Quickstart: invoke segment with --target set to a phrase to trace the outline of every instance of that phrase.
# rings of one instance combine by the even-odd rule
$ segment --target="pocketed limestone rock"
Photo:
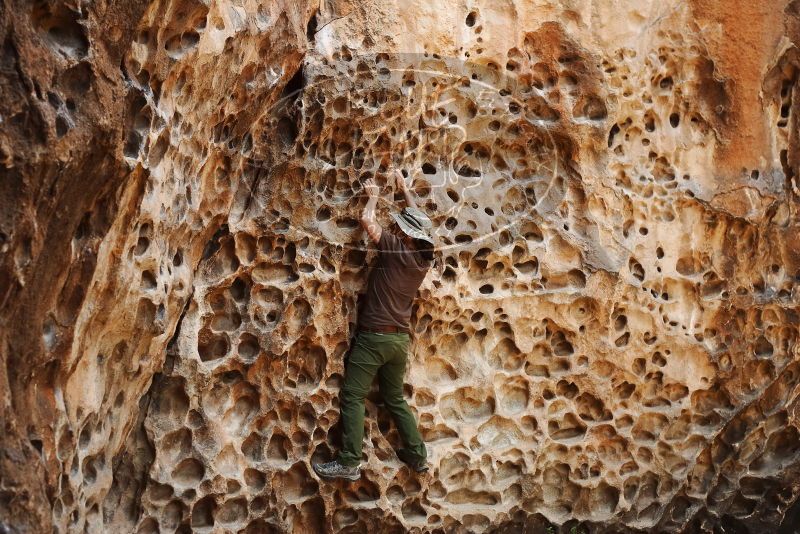
[[[117,5],[5,2],[1,81],[11,97],[0,103],[0,164],[7,187],[0,188],[3,320],[0,373],[4,423],[0,525],[14,532],[505,532],[583,529],[589,532],[789,532],[798,519],[798,282],[800,278],[797,167],[798,2],[664,2],[436,3],[152,0]],[[354,483],[320,481],[310,463],[331,460],[338,446],[339,388],[366,278],[375,255],[357,221],[365,202],[362,183],[373,175],[381,188],[380,221],[403,204],[388,174],[395,165],[407,171],[414,197],[435,223],[439,262],[421,288],[412,316],[413,337],[404,391],[428,447],[431,470],[418,476],[395,457],[401,441],[374,387],[367,397],[362,478]]]

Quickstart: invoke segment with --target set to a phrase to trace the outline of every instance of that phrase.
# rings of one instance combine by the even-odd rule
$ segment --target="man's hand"
[[[394,174],[396,186],[398,190],[404,193],[407,189],[407,184],[406,186],[405,178],[402,173],[401,169],[395,169],[393,172]]]
[[[364,189],[369,198],[364,208],[360,221],[362,226],[369,236],[372,241],[377,244],[380,240],[382,229],[378,223],[375,214],[375,209],[377,204],[379,189],[372,177],[364,182]]]
[[[406,179],[403,175],[400,169],[396,169],[393,171],[397,189],[402,192],[405,200],[408,207],[417,208],[416,204],[406,182]],[[413,177],[409,179],[413,181]]]
[[[379,192],[379,188],[372,178],[367,179],[364,184],[364,189],[367,195],[371,198],[377,196]]]

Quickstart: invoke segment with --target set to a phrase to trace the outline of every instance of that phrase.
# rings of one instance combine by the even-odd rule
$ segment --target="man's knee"
[[[349,386],[345,384],[340,393],[340,395],[342,402],[360,402],[364,400],[368,392],[366,389],[355,386]]]
[[[402,391],[393,391],[388,393],[384,393],[382,396],[384,403],[387,408],[404,410],[409,409],[407,403],[403,397]]]

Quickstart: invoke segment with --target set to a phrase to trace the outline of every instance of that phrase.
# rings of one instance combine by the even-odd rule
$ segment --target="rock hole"
[[[634,278],[642,282],[645,276],[645,272],[643,267],[636,259],[632,258],[629,261],[629,269]]]
[[[207,362],[217,360],[225,357],[230,349],[227,334],[216,334],[204,326],[198,333],[198,354],[202,362]]]
[[[317,33],[318,23],[317,17],[319,13],[316,10],[309,20],[307,24],[306,31],[306,37],[309,42],[313,43],[315,39],[315,34]]]
[[[172,471],[172,478],[180,485],[192,487],[196,486],[203,478],[205,474],[205,469],[202,463],[196,459],[192,458],[187,458],[180,462]]]
[[[79,21],[80,12],[70,9],[67,5],[56,3],[53,7],[43,2],[37,2],[31,14],[34,26],[44,33],[45,39],[54,45],[63,54],[73,59],[81,59],[87,56],[90,45],[86,35],[86,31]]]
[[[477,17],[477,12],[475,11],[470,11],[466,17],[465,22],[466,26],[470,27],[474,27]]]
[[[213,527],[215,523],[215,515],[217,507],[215,500],[212,496],[207,496],[196,502],[193,507],[191,517],[191,524],[192,528],[206,528]]]
[[[247,363],[252,363],[257,357],[260,351],[259,341],[257,337],[249,333],[246,332],[241,334],[238,346],[238,353],[241,359]]]
[[[615,136],[619,133],[620,129],[619,125],[618,124],[614,124],[611,129],[608,136],[608,146],[610,149],[613,145]]]
[[[288,450],[289,446],[287,438],[279,434],[273,434],[269,442],[267,452],[267,458],[271,460],[284,461],[288,461]]]
[[[148,270],[142,272],[141,279],[142,287],[145,289],[155,289],[157,286],[157,281],[155,276],[153,272]]]

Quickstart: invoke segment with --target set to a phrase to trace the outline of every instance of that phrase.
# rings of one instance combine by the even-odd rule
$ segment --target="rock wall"
[[[798,294],[800,259],[797,170],[799,3],[705,0],[653,2],[352,2],[340,0],[321,3],[171,0],[84,3],[3,1],[2,85],[0,147],[2,210],[2,410],[0,522],[8,532],[556,532],[794,532],[800,521]],[[362,180],[375,174],[384,194],[380,217],[385,222],[399,197],[385,179],[392,165],[413,171],[415,196],[436,223],[440,266],[426,279],[415,306],[406,398],[417,415],[434,468],[417,477],[394,456],[400,440],[374,389],[368,399],[362,479],[353,484],[321,482],[309,463],[331,458],[338,445],[338,388],[373,252],[356,221],[365,201]]]

